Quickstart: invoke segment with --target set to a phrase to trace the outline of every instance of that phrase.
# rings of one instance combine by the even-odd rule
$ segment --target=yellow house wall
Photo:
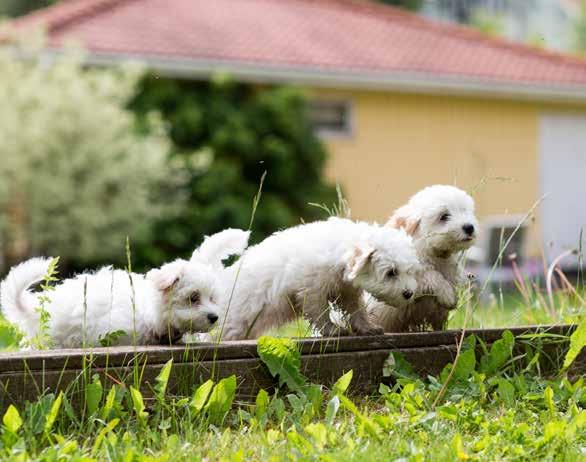
[[[323,137],[330,154],[326,176],[342,185],[351,207],[353,218],[384,221],[394,209],[406,201],[409,196],[424,186],[438,183],[453,184],[474,192],[479,219],[496,214],[515,214],[528,212],[539,198],[539,114],[552,108],[536,103],[477,99],[443,96],[414,95],[380,92],[319,90],[319,97],[339,98],[351,101],[353,116],[353,133],[345,137]],[[538,214],[530,226],[529,249],[531,254],[539,254],[540,245]]]

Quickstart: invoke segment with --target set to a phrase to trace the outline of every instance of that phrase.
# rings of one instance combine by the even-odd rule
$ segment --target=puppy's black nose
[[[413,296],[413,292],[410,290],[404,290],[402,294],[405,299],[408,300]]]
[[[207,316],[207,318],[211,324],[213,324],[218,320],[218,316],[216,314],[210,313]]]
[[[462,226],[462,228],[466,235],[471,236],[474,234],[475,229],[473,225],[471,224],[466,224]]]

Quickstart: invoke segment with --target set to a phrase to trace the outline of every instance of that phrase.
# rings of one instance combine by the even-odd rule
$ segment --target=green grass
[[[272,396],[261,390],[254,404],[234,402],[237,380],[234,376],[214,384],[208,381],[187,397],[167,395],[166,385],[173,366],[170,361],[159,376],[152,400],[147,400],[136,389],[116,386],[107,391],[96,378],[88,387],[80,410],[73,410],[66,395],[46,396],[37,402],[10,408],[3,416],[0,432],[0,460],[84,461],[93,460],[123,461],[262,460],[314,460],[318,461],[373,460],[529,460],[586,460],[586,390],[583,379],[570,381],[562,374],[552,380],[541,377],[536,366],[512,357],[513,337],[506,335],[479,358],[474,352],[475,338],[469,337],[463,344],[460,359],[454,366],[448,366],[437,378],[419,379],[399,355],[385,366],[385,373],[396,378],[395,386],[380,385],[379,392],[369,398],[347,395],[352,379],[352,372],[345,374],[329,391],[320,385],[311,383],[299,373],[299,354],[291,340],[266,338],[259,342],[259,354],[273,375],[280,377],[283,386]],[[533,353],[539,350],[537,340]]]
[[[471,339],[464,342],[458,362],[437,377],[417,378],[399,356],[388,363],[384,371],[395,378],[394,387],[383,385],[371,396],[346,395],[350,376],[345,376],[331,389],[309,382],[299,374],[298,352],[287,339],[266,339],[259,343],[260,356],[274,375],[284,377],[282,387],[272,397],[261,391],[255,403],[239,403],[235,397],[238,378],[204,384],[187,396],[172,396],[166,393],[166,384],[173,366],[169,363],[159,379],[154,398],[148,399],[136,390],[122,386],[107,387],[95,379],[86,385],[81,409],[74,410],[66,393],[61,398],[49,395],[34,403],[21,403],[4,414],[0,428],[0,460],[83,461],[242,461],[257,460],[344,461],[399,460],[403,461],[502,460],[586,460],[586,390],[583,379],[568,378],[561,368],[562,358],[558,358],[560,373],[553,377],[543,377],[538,366],[527,359],[540,352],[540,338],[527,340],[523,357],[513,357],[511,339],[505,335],[499,344],[477,358]],[[473,298],[451,314],[449,328],[495,327],[537,324],[555,324],[578,321],[583,302],[581,296],[567,287],[552,294],[552,300],[544,291],[520,291],[486,298],[485,304]],[[281,337],[310,335],[309,325],[301,319],[270,334]],[[0,318],[0,348],[14,348],[16,331]],[[585,326],[574,340],[577,351],[585,342]]]

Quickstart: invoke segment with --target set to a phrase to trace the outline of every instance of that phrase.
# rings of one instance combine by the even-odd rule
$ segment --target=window
[[[350,136],[352,133],[351,106],[349,101],[329,100],[316,100],[309,103],[309,120],[316,134],[324,136]]]

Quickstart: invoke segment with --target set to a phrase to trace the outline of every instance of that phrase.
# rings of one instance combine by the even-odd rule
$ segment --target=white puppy
[[[458,254],[471,246],[476,239],[478,226],[474,211],[474,201],[467,193],[456,187],[444,185],[435,185],[423,189],[410,198],[407,204],[396,210],[386,225],[393,229],[403,229],[412,236],[423,271],[418,278],[418,290],[414,303],[405,308],[387,305],[372,299],[368,300],[368,310],[373,321],[381,325],[386,332],[395,332],[418,331],[430,328],[437,330],[444,328],[447,321],[449,311],[457,306],[457,287],[466,281],[462,269],[458,262]]]
[[[336,218],[300,225],[274,234],[259,244],[249,248],[236,263],[224,271],[224,300],[222,304],[227,311],[224,321],[219,323],[221,339],[226,340],[256,338],[269,329],[283,324],[304,314],[323,335],[343,333],[330,319],[330,303],[335,303],[346,316],[354,334],[381,334],[383,329],[370,322],[361,300],[361,292],[365,290],[382,300],[392,303],[402,303],[411,298],[416,288],[415,273],[419,267],[415,251],[410,238],[404,231],[392,230],[375,225]]]
[[[48,331],[55,347],[97,346],[106,334],[121,330],[125,332],[116,342],[123,345],[160,343],[164,339],[175,340],[187,331],[204,332],[214,326],[220,314],[218,304],[219,290],[217,274],[223,267],[221,261],[232,254],[239,254],[244,250],[248,242],[249,233],[239,230],[226,230],[205,239],[201,247],[194,252],[190,261],[180,259],[149,272],[146,276],[106,267],[94,273],[85,273],[64,281],[55,287],[54,291],[42,293],[51,300],[43,307],[50,315]],[[34,258],[13,268],[1,285],[1,303],[5,317],[19,327],[28,339],[35,337],[39,329],[39,304],[38,295],[29,291],[30,286],[41,281],[47,272],[52,259]]]

